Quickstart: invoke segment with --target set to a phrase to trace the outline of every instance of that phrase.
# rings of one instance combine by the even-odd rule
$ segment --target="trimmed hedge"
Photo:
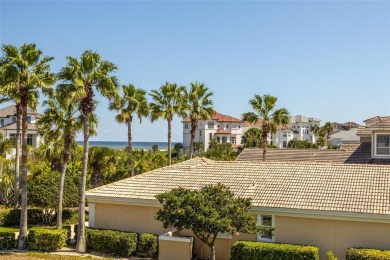
[[[66,244],[68,237],[68,229],[42,228],[34,228],[29,231],[28,237],[27,244],[29,250],[45,251],[48,252],[55,251],[64,247]]]
[[[363,248],[348,248],[346,252],[346,260],[386,260],[390,259],[390,250],[369,249]]]
[[[140,236],[139,243],[139,251],[145,253],[150,257],[152,257],[158,254],[158,237],[157,235],[145,233]]]
[[[255,259],[270,260],[278,259],[293,260],[319,260],[319,248],[314,246],[306,246],[287,244],[283,244],[260,242],[238,241],[233,244],[231,251],[231,260],[251,260]]]
[[[0,232],[0,250],[6,250],[16,248],[16,244],[17,240],[16,239],[15,232]]]
[[[87,228],[87,249],[98,252],[110,254],[114,254],[120,256],[129,257],[135,253],[137,247],[138,239],[138,234],[136,233],[118,231],[110,230],[103,230],[99,229]]]
[[[44,210],[39,208],[28,208],[28,225],[55,225],[56,215],[52,215],[52,223],[47,223],[48,221],[47,214],[44,214]],[[20,213],[21,215],[20,209],[0,209],[0,226],[19,226],[20,222]],[[63,219],[63,224],[76,224],[78,220],[78,209],[64,209],[62,217]],[[86,211],[86,222],[88,219],[88,211]]]

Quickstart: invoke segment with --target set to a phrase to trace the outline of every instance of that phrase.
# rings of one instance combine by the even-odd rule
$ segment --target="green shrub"
[[[68,229],[42,228],[34,228],[29,231],[27,245],[29,250],[45,251],[49,252],[51,251],[55,251],[67,245],[66,244],[68,234]]]
[[[16,248],[16,241],[15,232],[0,232],[0,250],[6,250]]]
[[[332,251],[328,251],[327,254],[327,260],[337,260],[337,257],[334,255]]]
[[[87,248],[93,251],[104,253],[113,254],[121,256],[128,257],[134,254],[136,250],[138,242],[138,234],[136,233],[125,232],[110,230],[101,230],[97,229],[87,228]]]
[[[153,234],[149,234],[145,233],[140,236],[139,243],[139,251],[146,253],[149,257],[152,257],[158,254],[158,236]]]
[[[1,226],[18,226],[20,223],[20,217],[21,213],[20,209],[13,209],[11,210],[1,210],[2,212],[2,216],[3,220],[1,224],[3,225]],[[51,223],[45,223],[45,219],[43,210],[41,209],[30,208],[27,212],[28,216],[28,225],[47,225]]]
[[[271,260],[277,259],[296,260],[319,260],[319,251],[318,247],[310,246],[306,246],[287,244],[268,243],[262,242],[237,241],[233,245],[231,251],[231,260],[250,260],[254,259]]]
[[[372,249],[358,248],[348,248],[346,252],[346,260],[386,260],[390,259],[390,250],[385,251],[385,250]]]

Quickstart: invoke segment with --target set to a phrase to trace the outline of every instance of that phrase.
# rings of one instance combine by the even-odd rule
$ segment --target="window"
[[[203,131],[199,130],[199,136],[202,136],[202,132]]]
[[[267,227],[271,228],[274,227],[274,217],[271,215],[259,214],[257,215],[258,221],[258,225],[263,227]],[[272,235],[272,231],[266,232],[268,231],[265,231],[261,234],[259,234],[257,240],[260,241],[274,241],[274,236]]]
[[[188,125],[189,126],[187,122],[185,125],[184,123],[184,129],[188,129]]]
[[[287,131],[284,131],[283,133],[283,137],[287,137]]]
[[[230,143],[235,144],[236,144],[236,137],[230,137]]]
[[[0,126],[4,126],[4,119],[0,119]]]
[[[226,128],[229,128],[229,125],[226,125]]]
[[[287,146],[287,141],[283,141],[283,148],[286,148]]]
[[[210,133],[209,134],[209,140],[213,139],[212,138],[212,135],[214,134]]]
[[[16,117],[12,117],[12,122],[16,122]]]
[[[27,116],[27,122],[30,123],[31,123],[32,118],[30,117],[32,116]]]
[[[214,129],[214,122],[208,122],[208,129]]]
[[[390,134],[377,134],[376,137],[376,155],[383,156],[390,156]]]
[[[27,145],[32,146],[33,146],[33,134],[28,134],[27,141]]]
[[[237,129],[238,128],[237,125],[232,125],[232,129]]]

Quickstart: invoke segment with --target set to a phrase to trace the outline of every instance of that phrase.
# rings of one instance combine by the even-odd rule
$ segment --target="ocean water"
[[[98,146],[107,147],[118,149],[123,149],[127,146],[127,142],[117,141],[89,141],[89,145],[90,147],[94,146]],[[133,142],[133,149],[144,149],[148,150],[152,148],[152,146],[156,144],[157,145],[159,150],[167,150],[168,148],[168,143],[166,142]],[[78,145],[83,145],[83,141],[77,141]],[[173,150],[174,145],[178,142],[173,142],[171,144]]]

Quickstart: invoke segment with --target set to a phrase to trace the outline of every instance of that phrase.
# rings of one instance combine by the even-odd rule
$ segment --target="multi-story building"
[[[0,132],[3,136],[3,138],[16,138],[17,127],[16,124],[16,109],[14,105],[13,105],[0,109]],[[38,145],[41,141],[41,139],[37,131],[37,128],[35,124],[36,120],[39,118],[39,114],[33,111],[32,109],[28,108],[27,116],[28,126],[28,135],[27,144],[34,147]]]
[[[312,131],[312,127],[315,125],[320,125],[321,120],[313,117],[308,118],[301,115],[295,116],[290,116],[290,121],[289,125],[278,130],[276,134],[271,134],[269,138],[269,143],[278,147],[279,148],[286,148],[290,140],[306,140],[312,143],[316,143],[316,138]]]
[[[204,152],[208,149],[209,143],[211,139],[216,139],[220,143],[231,143],[233,147],[237,147],[241,145],[241,138],[243,133],[242,124],[242,120],[226,115],[216,112],[214,116],[209,119],[205,120],[199,120],[197,128],[196,127],[194,142],[199,142],[203,143]],[[191,132],[191,123],[189,119],[182,121],[183,125],[183,145],[184,149],[188,149],[190,144]]]

